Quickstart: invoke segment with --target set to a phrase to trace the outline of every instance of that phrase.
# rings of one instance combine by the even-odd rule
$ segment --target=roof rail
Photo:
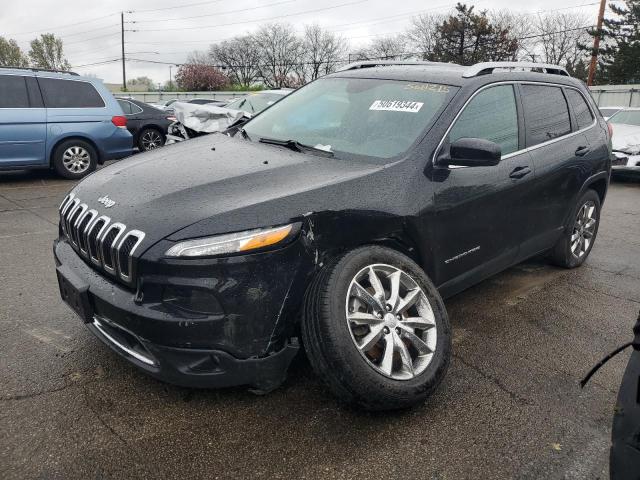
[[[560,66],[556,65],[532,62],[506,62],[481,62],[467,68],[462,75],[464,78],[468,78],[492,73],[498,69],[513,70],[524,69],[528,69],[532,71],[540,70],[544,73],[566,76],[570,76],[566,69]]]
[[[0,66],[0,69],[26,70],[36,72],[41,72],[60,73],[72,75],[79,76],[79,74],[75,72],[71,71],[52,69],[47,69],[31,67],[8,66]]]
[[[419,61],[402,60],[398,61],[392,60],[367,60],[363,61],[359,61],[351,63],[338,70],[341,71],[354,70],[364,68],[371,68],[381,66],[396,66],[429,65],[433,65],[444,64],[441,62]],[[448,65],[454,65],[452,64],[445,64]]]

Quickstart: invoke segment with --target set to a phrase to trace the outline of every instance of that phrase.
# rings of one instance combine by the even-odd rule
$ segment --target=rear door
[[[136,135],[142,126],[145,122],[145,116],[142,108],[141,108],[132,102],[124,99],[117,99],[118,102],[127,118],[127,128],[132,135]]]
[[[448,132],[441,148],[447,148],[450,143],[460,138],[480,138],[492,141],[501,146],[502,158],[497,166],[437,168],[435,179],[437,184],[434,198],[438,220],[435,246],[439,250],[437,257],[442,260],[436,268],[440,285],[455,279],[469,284],[509,266],[518,254],[521,230],[528,214],[526,200],[534,175],[529,156],[523,148],[524,137],[521,133],[521,119],[514,84],[500,84],[479,90],[466,105]]]
[[[549,248],[554,245],[563,230],[567,217],[573,208],[576,196],[587,174],[584,167],[586,158],[591,154],[589,142],[584,132],[572,118],[565,92],[562,87],[557,85],[525,83],[520,85],[526,128],[526,143],[536,170],[535,199],[532,206],[531,216],[525,226],[522,248],[524,256],[531,255]],[[582,120],[592,125],[595,120],[589,111]]]
[[[46,163],[45,155],[46,135],[46,113],[37,84],[32,76],[0,74],[0,167],[42,165]]]

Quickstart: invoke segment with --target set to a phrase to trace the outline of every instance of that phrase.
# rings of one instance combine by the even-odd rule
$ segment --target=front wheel
[[[561,238],[551,252],[551,259],[556,265],[568,268],[574,268],[580,266],[587,258],[592,248],[596,238],[599,225],[601,204],[599,196],[594,190],[588,189],[580,198],[577,203],[572,216]]]
[[[302,336],[307,354],[314,369],[338,398],[344,402],[369,410],[383,410],[403,408],[425,400],[436,388],[446,373],[451,353],[451,334],[447,314],[442,299],[433,284],[418,265],[403,254],[383,247],[371,246],[356,249],[333,261],[320,272],[307,292],[302,325]]]

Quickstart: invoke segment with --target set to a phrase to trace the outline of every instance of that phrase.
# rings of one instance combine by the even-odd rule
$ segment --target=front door
[[[43,107],[41,97],[30,102],[30,98],[26,83],[29,78],[21,75],[0,75],[0,167],[27,166],[42,164],[46,162],[45,155],[46,133],[46,111]],[[34,91],[39,96],[39,91]]]
[[[482,89],[469,101],[447,134],[442,148],[447,148],[450,143],[460,138],[480,138],[492,141],[501,146],[502,158],[498,165],[477,167],[436,167],[434,174],[436,189],[434,198],[437,222],[435,246],[438,263],[435,267],[437,282],[445,293],[450,290],[459,290],[511,265],[518,254],[522,228],[526,221],[526,202],[535,176],[529,154],[521,148],[523,141],[521,132],[515,88],[513,84],[502,84]]]

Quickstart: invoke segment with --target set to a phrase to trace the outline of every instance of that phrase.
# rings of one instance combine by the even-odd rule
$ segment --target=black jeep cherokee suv
[[[534,255],[547,251],[554,262],[570,269],[584,263],[594,243],[610,174],[610,133],[585,86],[558,67],[538,64],[489,63],[466,67],[449,64],[364,62],[311,82],[236,129],[142,154],[91,175],[75,187],[60,205],[60,237],[53,245],[61,294],[98,338],[136,366],[161,380],[186,386],[207,387],[246,385],[265,392],[280,385],[301,342],[315,371],[341,400],[369,409],[399,408],[422,400],[432,393],[445,374],[451,355],[451,331],[443,299]]]

